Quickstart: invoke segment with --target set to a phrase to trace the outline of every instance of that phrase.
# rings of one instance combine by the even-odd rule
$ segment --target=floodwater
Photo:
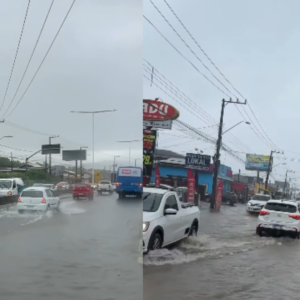
[[[141,252],[139,248],[141,238],[142,210],[142,204],[140,199],[131,198],[119,200],[116,194],[112,195],[95,196],[93,201],[68,199],[61,200],[60,212],[49,212],[45,215],[31,214],[19,215],[13,206],[0,212],[0,300],[42,300],[46,299],[67,300],[119,300],[141,300],[143,296],[142,284],[143,268],[141,262]]]
[[[222,206],[222,210],[218,213],[210,212],[206,203],[202,205],[199,237],[192,237],[180,243],[169,248],[151,252],[143,257],[144,265],[144,300],[175,300],[192,299],[211,300],[216,299],[227,300],[255,300],[262,299],[266,300],[299,299],[299,292],[300,274],[297,269],[300,262],[300,241],[287,238],[261,238],[255,235],[255,230],[257,222],[257,216],[247,214],[245,205],[240,205],[236,207]]]

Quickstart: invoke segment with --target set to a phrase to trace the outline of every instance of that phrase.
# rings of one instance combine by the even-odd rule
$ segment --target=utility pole
[[[271,151],[269,158],[268,168],[265,184],[265,189],[268,189],[269,176],[271,171],[271,166],[273,159],[273,153],[281,153],[280,151],[272,150]],[[282,152],[282,155],[284,153]]]
[[[239,183],[240,181],[240,174],[241,170],[239,168],[238,181]]]
[[[80,160],[80,179],[82,180],[83,173],[82,160]],[[89,148],[86,146],[84,147],[80,147],[80,150]]]
[[[77,182],[78,168],[78,162],[76,159],[75,164],[75,184]]]
[[[211,199],[210,208],[213,209],[215,208],[216,195],[217,189],[217,184],[218,174],[220,163],[220,153],[222,142],[223,128],[223,124],[225,105],[226,105],[230,103],[235,104],[241,104],[246,105],[248,101],[243,102],[239,102],[239,100],[233,102],[231,98],[229,101],[222,99],[221,113],[219,127],[218,138],[216,144],[216,152],[213,159],[214,159],[214,167],[213,184],[212,195]]]
[[[113,177],[112,181],[115,182],[116,182],[116,175],[115,171],[116,163],[116,158],[121,157],[119,156],[114,156],[113,167]]]
[[[285,196],[286,188],[287,180],[287,176],[289,172],[291,173],[295,173],[295,171],[290,170],[286,170],[286,174],[285,179],[283,191],[283,192]]]
[[[51,160],[51,154],[49,154],[49,175],[52,175],[52,171]],[[60,136],[58,135],[54,136],[50,136],[49,139],[49,145],[51,145],[51,141],[53,138],[57,138]]]
[[[11,172],[13,172],[13,155],[11,151]]]

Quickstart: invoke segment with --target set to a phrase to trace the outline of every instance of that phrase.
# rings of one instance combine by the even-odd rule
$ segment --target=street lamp
[[[130,167],[131,159],[131,143],[135,142],[139,142],[142,140],[128,140],[126,141],[116,141],[119,143],[129,143],[129,165]]]
[[[71,113],[88,114],[92,114],[92,140],[93,144],[92,146],[93,150],[92,151],[93,155],[92,160],[92,184],[94,184],[94,115],[100,113],[116,112],[118,110],[114,109],[111,109],[113,110],[109,110],[93,111],[71,111]]]
[[[239,122],[228,129],[221,134],[224,135],[224,134],[232,129],[242,123],[244,123],[248,125],[252,124],[251,123],[247,121],[241,121]]]
[[[1,141],[3,138],[13,138],[13,136],[9,136],[11,135],[7,136],[4,136],[0,138]]]
[[[49,175],[53,174],[52,173],[51,158],[51,154],[49,154]],[[49,137],[49,145],[51,144],[51,140],[54,138],[58,138],[59,136],[60,135],[53,136],[55,135]],[[47,156],[45,156],[46,160],[47,163]]]

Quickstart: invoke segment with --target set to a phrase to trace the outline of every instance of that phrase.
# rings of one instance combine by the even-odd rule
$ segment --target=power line
[[[73,1],[62,22],[57,32],[48,49],[40,64],[31,80],[29,84],[22,95],[17,103],[12,110],[8,115],[7,118],[11,115],[18,106],[29,89],[39,71],[43,64],[51,49],[65,22],[68,16],[71,11],[74,4],[76,0],[73,0]]]
[[[11,70],[8,82],[3,99],[0,107],[0,111],[1,111],[5,101],[10,84],[11,80],[14,70],[15,65],[17,58],[20,46],[23,34],[26,22],[29,9],[30,5],[30,0],[28,2],[28,3],[22,27],[19,39],[18,44],[15,55],[13,64]]]
[[[6,114],[10,108],[18,92],[26,74],[32,59],[38,44],[43,31],[49,16],[51,10],[55,0],[52,0],[43,24],[36,42],[30,57],[24,72],[18,86],[14,95],[11,101],[2,118],[4,119]]]
[[[215,68],[219,73],[232,88],[245,100],[247,99],[234,87],[234,86],[228,79],[215,64],[199,44],[190,32],[186,27],[167,1],[168,0],[164,0],[165,3],[178,21],[182,26],[194,42]],[[272,141],[264,130],[255,114],[248,101],[248,106],[256,121],[262,131],[270,142],[272,146],[271,148],[278,148]],[[171,24],[169,23],[165,17],[154,4],[152,0],[149,1],[156,7],[156,8],[168,24],[173,28]],[[247,115],[246,110],[243,106],[243,109]],[[215,77],[210,70],[208,71]],[[173,30],[178,34],[174,28]],[[187,47],[192,51],[188,45]],[[205,65],[204,66],[208,69]],[[253,124],[254,126],[254,121]]]

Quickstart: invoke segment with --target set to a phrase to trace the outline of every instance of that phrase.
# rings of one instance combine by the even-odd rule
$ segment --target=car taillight
[[[44,203],[45,205],[46,201],[44,198],[43,198],[41,202],[42,203]]]
[[[296,220],[300,220],[300,215],[292,214],[290,214],[289,217],[295,219]]]
[[[266,211],[261,210],[259,213],[259,215],[269,215],[269,213],[270,212]]]
[[[121,184],[117,182],[116,185],[117,187]]]
[[[141,184],[140,182],[139,187],[142,187],[142,183]]]
[[[19,199],[18,197],[18,203],[21,203],[22,202],[20,197]]]

